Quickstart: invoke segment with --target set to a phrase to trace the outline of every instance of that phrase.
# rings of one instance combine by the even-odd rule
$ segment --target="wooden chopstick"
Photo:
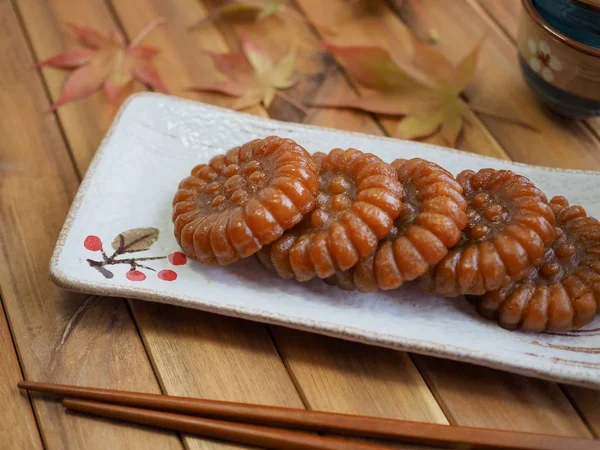
[[[433,445],[466,448],[520,450],[600,450],[600,441],[580,438],[540,434],[434,424],[297,409],[179,397],[55,384],[21,381],[19,387],[30,390],[156,410],[174,412],[241,422],[338,434],[391,441],[410,442]]]
[[[334,437],[327,437],[308,433],[269,427],[210,419],[175,413],[124,406],[94,401],[66,398],[62,402],[66,408],[99,416],[116,419],[214,438],[232,442],[257,446],[261,448],[291,450],[303,449],[314,450],[385,450],[390,448]]]

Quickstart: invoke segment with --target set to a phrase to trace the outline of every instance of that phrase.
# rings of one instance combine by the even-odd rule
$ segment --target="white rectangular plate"
[[[584,206],[590,215],[600,217],[600,173],[560,170],[524,165],[418,143],[269,120],[213,106],[156,94],[139,94],[124,106],[98,151],[80,188],[57,244],[51,263],[51,276],[58,285],[76,291],[112,296],[121,296],[166,303],[301,329],[366,343],[473,363],[551,380],[600,388],[600,319],[576,332],[557,335],[510,332],[480,317],[464,298],[452,300],[426,294],[414,287],[372,294],[348,293],[326,285],[320,279],[303,284],[281,279],[262,269],[253,257],[228,267],[207,267],[191,261],[183,265],[174,265],[167,259],[137,261],[157,271],[141,268],[147,277],[142,281],[131,281],[125,276],[130,267],[126,264],[107,265],[105,274],[89,265],[88,259],[102,261],[101,252],[86,249],[83,242],[89,234],[100,238],[109,257],[114,251],[110,244],[121,233],[130,229],[151,227],[158,229],[158,238],[146,251],[122,254],[118,259],[166,256],[178,250],[171,221],[171,201],[178,183],[196,165],[223,151],[252,139],[274,134],[292,138],[312,152],[351,147],[374,153],[389,162],[396,158],[422,157],[438,163],[455,174],[462,170],[488,167],[512,169],[532,179],[548,196],[565,195],[572,203]],[[160,280],[157,275],[161,270],[173,270],[178,275],[175,281]]]

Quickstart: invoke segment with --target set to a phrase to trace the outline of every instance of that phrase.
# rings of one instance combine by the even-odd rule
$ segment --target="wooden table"
[[[43,113],[59,95],[67,73],[49,68],[38,73],[30,69],[33,63],[77,45],[64,27],[65,22],[81,23],[103,30],[121,29],[130,38],[158,15],[169,21],[151,33],[144,42],[162,49],[156,65],[176,94],[226,106],[231,101],[221,96],[189,94],[181,88],[196,84],[215,69],[200,47],[222,52],[237,47],[243,29],[281,55],[287,49],[288,31],[301,43],[298,65],[303,81],[288,93],[301,102],[347,96],[354,89],[332,59],[319,51],[323,39],[342,44],[379,44],[401,56],[408,29],[423,37],[433,28],[440,36],[439,48],[456,61],[483,36],[487,36],[476,77],[465,93],[465,101],[510,117],[524,118],[540,130],[538,134],[488,116],[472,114],[458,148],[462,150],[534,164],[585,169],[600,169],[600,120],[574,121],[557,118],[539,107],[525,86],[518,69],[514,41],[520,9],[520,0],[469,0],[461,1],[407,0],[398,14],[384,1],[358,2],[352,6],[345,0],[297,0],[291,4],[314,22],[339,28],[335,36],[319,36],[319,29],[297,20],[286,28],[273,18],[257,26],[223,21],[190,34],[185,28],[217,7],[217,0],[0,0],[0,211],[2,219],[0,281],[3,307],[0,311],[0,449],[106,449],[211,449],[238,448],[224,443],[114,423],[63,412],[57,402],[19,392],[15,386],[19,378],[278,405],[434,422],[583,436],[600,435],[600,392],[541,381],[475,366],[351,343],[326,337],[179,308],[130,300],[70,294],[55,287],[48,277],[48,260],[77,186],[117,108],[108,105],[103,92],[62,108],[55,114]],[[307,116],[278,99],[268,111],[256,107],[250,112],[281,119],[378,134],[393,133],[396,121],[357,112],[311,109]]]

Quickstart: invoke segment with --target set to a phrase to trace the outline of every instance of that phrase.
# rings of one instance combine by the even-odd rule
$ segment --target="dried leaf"
[[[440,130],[440,134],[446,143],[456,142],[464,123],[463,114],[467,113],[466,112],[467,108],[463,103],[457,102],[452,106],[458,109],[455,111],[451,111],[446,113],[446,119],[442,126]]]
[[[159,236],[159,231],[157,228],[150,227],[146,228],[136,228],[125,231],[116,236],[111,245],[117,254],[138,252],[147,250],[155,243]]]
[[[448,59],[442,54],[433,49],[430,45],[424,44],[415,37],[411,35],[414,52],[413,55],[413,63],[415,67],[429,76],[429,77],[437,82],[446,83],[452,80],[455,74],[455,69]]]
[[[398,136],[408,139],[419,138],[438,133],[448,145],[454,146],[463,126],[463,115],[466,108],[460,97],[461,92],[474,76],[481,42],[455,67],[442,55],[413,38],[414,56],[413,67],[406,67],[393,59],[387,50],[377,47],[347,47],[327,46],[347,72],[361,84],[371,90],[357,98],[317,104],[318,106],[355,108],[375,113],[406,116],[399,124],[396,132]]]
[[[122,93],[128,84],[135,79],[161,92],[168,92],[152,63],[151,59],[158,54],[158,50],[151,47],[146,47],[138,45],[143,37],[164,20],[158,19],[149,24],[128,46],[121,33],[117,32],[107,35],[88,27],[72,24],[67,24],[84,48],[69,51],[56,55],[38,63],[37,67],[53,67],[74,70],[65,83],[61,96],[55,104],[51,107],[51,111],[69,102],[83,98],[103,87],[110,103],[115,101]]]
[[[90,49],[76,49],[76,50],[64,52],[53,57],[51,57],[35,65],[37,69],[45,65],[58,68],[71,69],[77,68],[89,62],[90,58],[94,55],[94,51]]]
[[[385,91],[408,90],[420,87],[420,83],[414,79],[394,61],[387,50],[379,47],[363,46],[342,46],[326,45],[327,49],[334,54],[342,66],[360,83],[368,87],[376,90]]]
[[[412,139],[432,134],[444,123],[444,111],[440,110],[433,114],[418,116],[416,115],[408,116],[400,122],[397,128],[397,133],[399,137],[407,139]]]
[[[463,58],[459,63],[457,67],[456,72],[455,84],[456,88],[462,91],[474,77],[476,70],[477,62],[478,58],[482,45],[482,40],[472,49],[472,51]]]
[[[292,87],[296,82],[294,75],[296,56],[296,46],[291,47],[287,54],[278,61],[274,62],[264,48],[245,36],[241,39],[243,52],[216,53],[208,52],[219,71],[228,78],[205,86],[194,87],[189,89],[198,92],[216,92],[237,98],[232,107],[238,110],[245,109],[262,103],[265,108],[269,107],[275,96],[279,94],[277,89],[286,89]],[[292,100],[295,105],[304,110],[302,106],[297,104]]]

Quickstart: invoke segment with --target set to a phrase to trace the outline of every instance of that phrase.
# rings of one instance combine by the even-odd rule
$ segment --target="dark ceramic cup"
[[[561,115],[580,118],[600,115],[600,0],[522,0],[523,8],[517,41],[520,65],[525,79],[535,95],[552,109]]]

